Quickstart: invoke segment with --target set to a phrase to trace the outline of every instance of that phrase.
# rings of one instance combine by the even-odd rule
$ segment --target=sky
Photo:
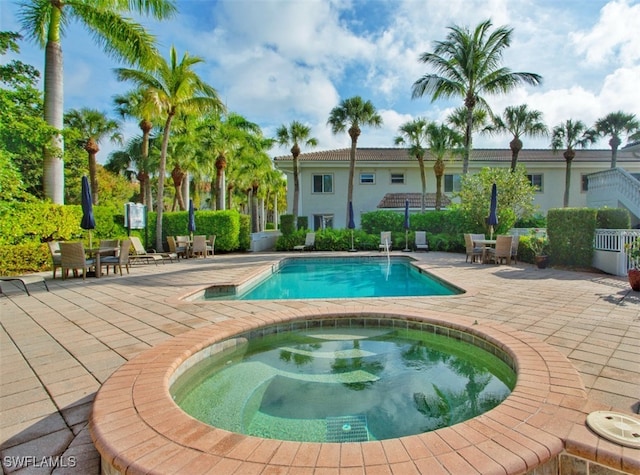
[[[435,41],[444,40],[452,25],[472,28],[489,18],[495,27],[507,26],[513,29],[511,46],[504,51],[503,65],[514,71],[538,73],[544,78],[541,86],[521,86],[506,95],[484,97],[496,114],[508,106],[524,104],[541,112],[549,129],[568,119],[581,120],[590,127],[599,118],[618,110],[640,116],[640,0],[305,0],[177,0],[178,15],[162,23],[139,19],[157,39],[160,52],[167,58],[172,44],[181,58],[185,52],[205,60],[194,68],[203,80],[215,88],[228,109],[260,125],[266,137],[274,137],[277,128],[296,120],[311,127],[312,136],[319,140],[315,151],[350,147],[348,133],[334,135],[326,124],[331,110],[343,100],[357,95],[373,103],[384,122],[381,128],[363,127],[358,147],[392,147],[400,125],[419,116],[442,123],[453,109],[462,105],[462,98],[432,102],[429,96],[411,99],[412,84],[431,69],[417,60],[422,52],[432,52]],[[108,57],[81,26],[72,22],[62,40],[64,60],[65,109],[87,107],[98,109],[115,118],[113,96],[132,89],[132,84],[118,82],[112,69],[125,66]],[[16,0],[0,0],[0,31],[19,31]],[[20,60],[44,70],[44,51],[32,43],[20,41]],[[474,148],[508,148],[508,135],[482,136],[474,135]],[[549,148],[549,139],[523,138],[524,148]],[[123,123],[125,138],[139,134],[135,121]],[[113,145],[102,142],[98,160],[104,164]],[[275,147],[270,150],[271,157],[290,153],[287,148]],[[608,148],[608,139],[602,139],[595,147]],[[7,55],[2,61],[15,58]]]

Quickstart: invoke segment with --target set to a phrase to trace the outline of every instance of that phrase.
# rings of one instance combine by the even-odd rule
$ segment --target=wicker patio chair
[[[119,269],[120,275],[123,276],[122,267],[124,265],[128,275],[129,273],[129,269],[130,255],[129,253],[131,245],[131,240],[126,239],[121,242],[119,250],[119,255],[108,256],[102,257],[100,265],[106,267],[106,272],[108,276],[109,272],[109,267],[113,265],[114,273],[116,273],[116,269]]]
[[[83,270],[82,276],[84,281],[89,268],[95,267],[95,259],[87,259],[83,243],[81,242],[61,242],[60,245],[61,260],[62,278],[65,279],[68,277],[69,269],[73,271],[74,276],[78,276],[78,270]]]

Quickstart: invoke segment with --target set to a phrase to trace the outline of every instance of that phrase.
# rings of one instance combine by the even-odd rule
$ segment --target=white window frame
[[[544,191],[544,174],[540,173],[527,173],[527,177],[529,181],[532,185],[540,187],[536,190],[536,192],[541,193]],[[534,177],[539,177],[539,185],[535,182]]]
[[[372,172],[361,172],[359,176],[359,183],[362,185],[375,185],[376,181],[376,174]]]
[[[333,190],[334,186],[334,175],[331,173],[318,173],[316,174],[312,174],[312,194],[331,194],[335,192]],[[315,178],[319,176],[322,177],[322,190],[316,192],[315,185],[316,183]],[[327,191],[325,189],[325,183],[326,177],[331,177],[331,190]]]
[[[406,180],[404,172],[400,173],[395,172],[397,173],[391,173],[390,176],[390,183],[394,185],[401,185],[405,184],[405,180]],[[401,181],[398,180],[401,179]]]

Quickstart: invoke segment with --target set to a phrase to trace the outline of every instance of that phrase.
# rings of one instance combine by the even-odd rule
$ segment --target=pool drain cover
[[[345,416],[333,417],[326,417],[326,442],[358,442],[369,441],[368,436],[366,416],[362,414]]]
[[[625,414],[607,411],[595,411],[588,415],[586,421],[588,426],[595,432],[608,440],[623,446],[634,448],[640,448],[640,420],[631,416]]]

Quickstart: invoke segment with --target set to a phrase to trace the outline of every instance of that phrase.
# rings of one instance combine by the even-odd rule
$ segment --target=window
[[[333,222],[334,216],[329,214],[323,215],[325,214],[313,215],[314,225],[314,230],[318,231],[321,230],[333,228]]]
[[[461,182],[460,184],[461,176],[458,174],[453,175],[449,174],[444,174],[444,191],[449,192],[460,191],[461,187]]]
[[[328,174],[326,175],[313,175],[313,193],[333,193],[333,175]]]
[[[373,173],[361,173],[360,176],[360,184],[375,184],[375,174]]]
[[[537,191],[542,192],[543,188],[543,175],[541,174],[527,174],[527,177],[531,184],[537,188]]]
[[[391,176],[391,184],[404,184],[405,182],[405,178],[404,173],[392,173]]]
[[[581,176],[581,192],[587,192],[588,190],[588,176],[583,174]]]

